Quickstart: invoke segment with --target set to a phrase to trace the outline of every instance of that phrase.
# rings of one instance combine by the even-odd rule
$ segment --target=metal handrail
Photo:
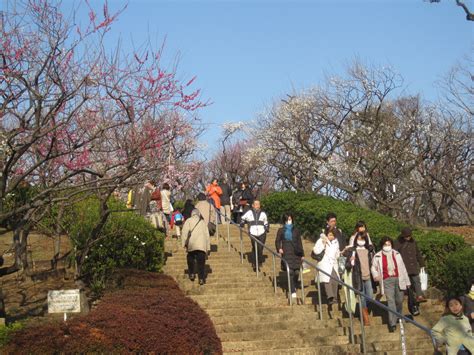
[[[318,298],[319,302],[318,313],[322,321],[322,313],[321,290],[319,276],[319,272],[327,276],[349,291],[353,291],[358,297],[360,305],[363,296],[366,302],[369,302],[395,315],[399,319],[400,325],[400,334],[402,353],[406,355],[405,333],[402,320],[412,324],[423,331],[430,337],[434,350],[437,351],[437,344],[431,329],[426,327],[396,311],[391,309],[382,303],[366,295],[362,292],[347,284],[338,278],[336,278],[321,269],[315,264],[303,258],[302,265],[305,263],[317,271]],[[274,288],[276,293],[276,280],[275,257],[283,261],[286,265],[288,282],[288,296],[290,305],[292,305],[292,300],[290,286],[290,281],[289,264],[282,256],[268,247],[245,230],[239,225],[226,216],[222,215],[216,208],[216,228],[217,226],[217,214],[229,222],[228,225],[232,224],[238,227],[240,231],[241,244],[241,262],[243,262],[242,255],[243,255],[242,236],[242,232],[245,232],[255,243],[257,278],[258,272],[257,243],[261,245],[272,254],[273,260]],[[348,297],[347,301],[349,305],[348,312],[350,320],[350,333],[351,343],[354,343],[354,332],[352,314],[350,307],[351,302],[350,297],[350,292],[347,292]],[[362,352],[366,353],[365,332],[362,316],[362,312],[360,311],[361,334],[362,346]],[[304,283],[302,270],[300,270],[300,275],[302,299],[304,305]],[[228,227],[228,236],[227,241],[230,250],[230,232]]]
[[[288,284],[288,296],[289,304],[292,305],[293,303],[290,286],[291,286],[290,274],[290,270],[288,262],[279,254],[275,252],[255,237],[245,230],[241,226],[225,216],[216,208],[214,206],[216,214],[216,230],[217,238],[219,238],[218,233],[217,213],[221,218],[224,217],[229,223],[238,227],[240,232],[240,249],[241,261],[243,264],[243,250],[242,233],[245,232],[251,239],[255,244],[255,251],[256,273],[258,278],[259,273],[258,258],[258,254],[257,245],[260,244],[261,246],[272,254],[273,264],[273,274],[274,292],[277,293],[276,276],[276,272],[275,257],[280,259],[284,263],[286,267],[287,278]],[[230,232],[228,227],[228,236],[227,240],[230,250]],[[302,297],[304,300],[304,290],[302,287]]]
[[[402,349],[406,349],[406,346],[404,340],[405,337],[403,333],[404,331],[402,323],[402,320],[412,324],[426,333],[430,336],[434,350],[436,351],[437,348],[436,341],[432,332],[430,329],[407,317],[391,309],[387,306],[380,302],[366,295],[362,292],[347,284],[339,279],[334,277],[318,267],[317,265],[304,259],[303,262],[315,269],[318,273],[317,281],[319,286],[319,271],[331,279],[335,281],[340,285],[352,291],[359,296],[359,305],[362,297],[364,297],[366,301],[376,305],[387,311],[392,313],[399,318],[400,323],[401,327],[400,328],[402,345]],[[360,316],[361,320],[361,332],[362,338],[363,352],[365,352],[365,338],[364,325],[362,320],[362,316]],[[320,317],[322,320],[320,291],[318,289],[318,293],[320,308],[319,306]],[[351,338],[353,341],[353,328],[351,330]],[[351,312],[349,307],[348,312],[351,317]],[[350,297],[348,301],[350,303]]]

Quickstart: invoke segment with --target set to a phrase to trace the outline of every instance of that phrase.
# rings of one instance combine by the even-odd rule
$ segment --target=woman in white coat
[[[375,254],[372,264],[371,271],[374,281],[379,282],[381,291],[381,294],[385,294],[389,308],[399,313],[402,313],[404,296],[402,290],[406,290],[410,285],[410,280],[400,253],[393,249],[393,241],[389,236],[384,236],[381,240],[380,245],[382,250]],[[389,313],[389,331],[394,332],[396,328],[397,316],[390,312]]]
[[[316,243],[313,249],[313,254],[319,255],[324,252],[322,260],[318,263],[318,267],[323,271],[333,277],[332,279],[327,275],[321,272],[319,274],[319,279],[324,285],[325,292],[328,300],[328,304],[334,304],[338,303],[338,283],[333,279],[339,279],[338,270],[338,265],[337,261],[340,254],[339,247],[339,243],[335,235],[334,227],[327,227],[326,233],[322,233]]]

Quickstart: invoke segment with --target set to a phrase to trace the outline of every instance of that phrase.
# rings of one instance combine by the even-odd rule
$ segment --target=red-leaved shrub
[[[16,332],[11,340],[3,350],[7,353],[41,353],[64,352],[68,353],[103,352],[126,353],[130,352],[151,353],[222,354],[221,343],[207,314],[192,300],[186,297],[172,278],[166,275],[134,270],[120,270],[113,278],[120,289],[115,289],[106,293],[97,306],[87,315],[74,318],[65,323],[53,322],[25,328]]]

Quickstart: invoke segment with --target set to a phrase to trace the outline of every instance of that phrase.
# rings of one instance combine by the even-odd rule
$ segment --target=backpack
[[[174,221],[176,225],[181,225],[183,223],[184,219],[183,215],[179,212],[174,215]]]

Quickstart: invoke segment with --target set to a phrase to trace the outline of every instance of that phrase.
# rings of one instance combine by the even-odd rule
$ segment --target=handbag
[[[198,224],[201,222],[202,218],[200,218],[198,222],[195,225],[192,230],[188,231],[187,236],[185,243],[185,248],[188,249],[189,241],[192,235],[192,233]]]
[[[422,291],[426,291],[428,288],[428,275],[425,271],[425,267],[421,268],[419,276],[420,278],[421,287]]]
[[[325,250],[322,251],[322,252],[318,254],[314,253],[314,251],[311,252],[311,257],[317,261],[319,262],[320,261],[324,258]]]
[[[338,263],[338,268],[339,274],[343,274],[346,269],[346,262],[347,260],[345,256],[341,256],[337,259]]]
[[[208,228],[210,236],[214,236],[216,232],[216,224],[212,222],[209,222],[208,224]]]
[[[246,206],[248,204],[248,200],[241,199],[240,201],[239,199],[239,205],[242,206]]]
[[[209,234],[210,236],[214,236],[216,232],[216,224],[210,221],[209,221],[207,226],[208,228]],[[211,218],[211,205],[209,202],[209,218]]]

